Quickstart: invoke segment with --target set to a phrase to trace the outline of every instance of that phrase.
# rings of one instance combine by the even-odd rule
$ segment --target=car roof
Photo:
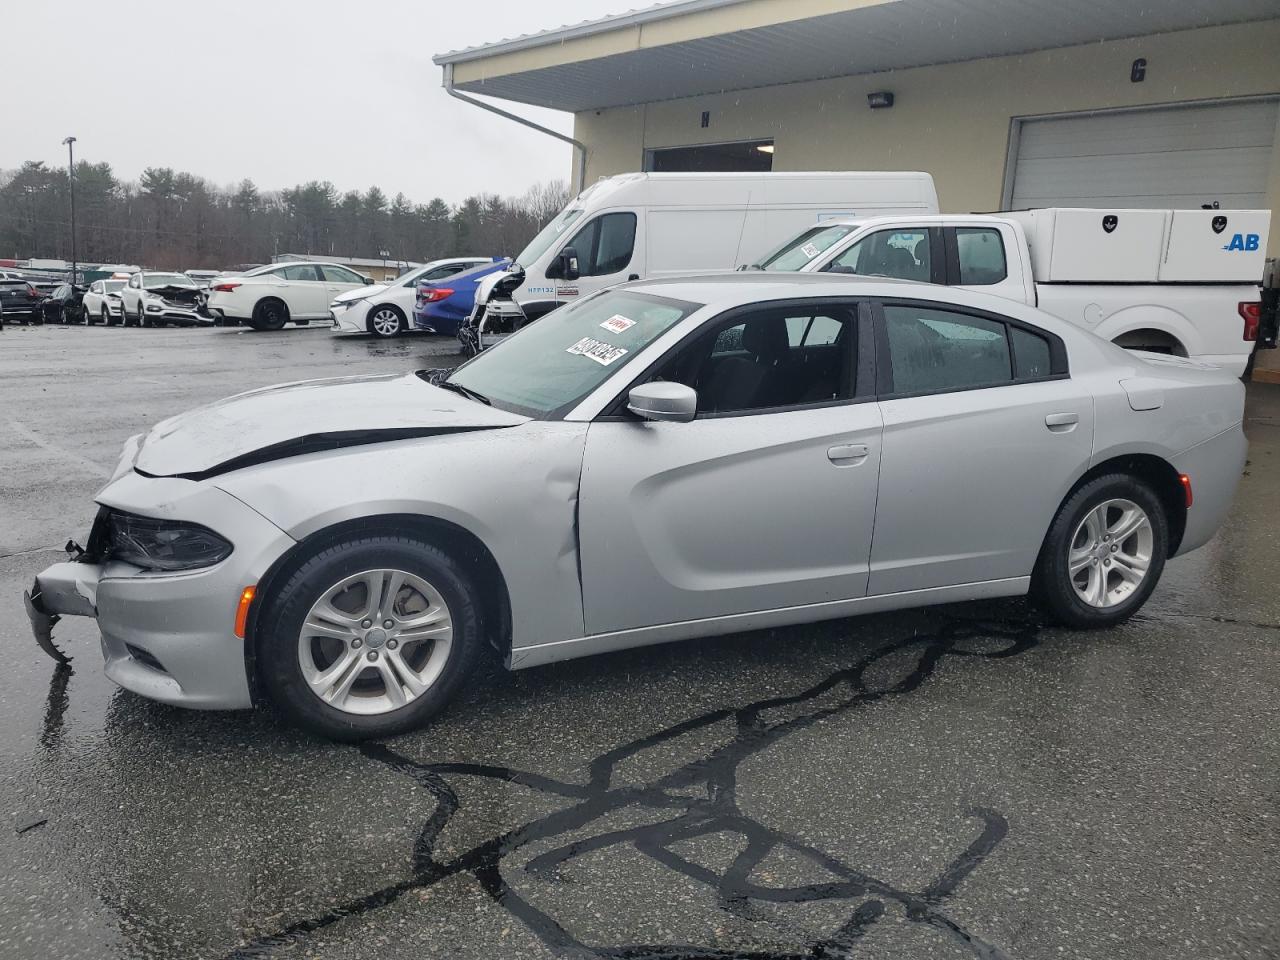
[[[1071,336],[1079,328],[1025,304],[1003,297],[942,285],[890,278],[824,273],[803,273],[760,271],[737,271],[729,273],[636,281],[619,288],[700,304],[717,312],[736,307],[800,298],[853,297],[905,298],[973,308],[1005,316],[1027,320],[1061,335]]]

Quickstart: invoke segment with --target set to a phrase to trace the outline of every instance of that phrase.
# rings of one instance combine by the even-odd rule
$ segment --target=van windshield
[[[574,406],[608,378],[632,361],[651,343],[700,305],[623,289],[608,291],[552,311],[457,369],[444,384],[479,394],[497,407],[536,418],[545,417]]]
[[[850,224],[830,224],[812,227],[784,244],[766,257],[757,265],[762,269],[773,271],[798,271],[802,269],[835,244],[858,228]]]
[[[519,254],[515,261],[519,265],[527,268],[537,261],[564,232],[566,228],[580,218],[583,212],[582,208],[567,208],[541,230]]]

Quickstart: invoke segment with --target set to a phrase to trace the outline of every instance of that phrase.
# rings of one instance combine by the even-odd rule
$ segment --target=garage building
[[[439,56],[447,87],[465,97],[471,93],[574,113],[575,187],[605,175],[637,170],[740,170],[913,169],[933,173],[944,213],[1054,205],[1276,207],[1280,190],[1280,0],[764,0],[687,0]],[[1272,229],[1269,254],[1280,249],[1280,230]]]

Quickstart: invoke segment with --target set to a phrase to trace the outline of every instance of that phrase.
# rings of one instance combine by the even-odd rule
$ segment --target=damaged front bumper
[[[39,573],[23,598],[36,644],[60,664],[70,660],[67,644],[55,640],[55,630],[64,616],[91,617],[97,624],[106,677],[131,692],[170,704],[201,709],[234,709],[252,706],[248,652],[235,624],[238,600],[245,587],[257,584],[275,561],[296,541],[242,502],[215,487],[186,480],[145,477],[129,469],[110,483],[97,497],[104,508],[84,549],[68,544],[68,560],[54,564]],[[235,545],[228,558],[205,567],[171,572],[148,570],[116,558],[103,545],[111,511],[166,518],[199,516]],[[131,462],[129,447],[121,462]]]
[[[24,604],[36,642],[54,660],[66,664],[72,659],[53,642],[53,629],[60,620],[62,615],[95,616],[95,593],[101,566],[69,561],[53,565],[38,575],[30,591],[24,591]]]

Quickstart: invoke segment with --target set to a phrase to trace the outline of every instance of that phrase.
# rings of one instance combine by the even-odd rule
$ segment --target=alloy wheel
[[[1108,608],[1124,602],[1139,588],[1145,579],[1152,559],[1154,535],[1150,519],[1142,508],[1129,499],[1108,499],[1090,510],[1079,524],[1070,542],[1068,557],[1069,578],[1078,598],[1091,607]]]
[[[397,335],[400,331],[401,321],[399,315],[392,309],[388,307],[382,307],[375,310],[369,320],[375,333],[383,337],[391,337]]]
[[[382,714],[401,708],[424,694],[439,678],[449,658],[453,634],[452,615],[440,592],[423,578],[399,569],[375,569],[349,576],[326,590],[308,611],[298,638],[298,659],[306,684],[321,701],[344,713],[364,715]]]

